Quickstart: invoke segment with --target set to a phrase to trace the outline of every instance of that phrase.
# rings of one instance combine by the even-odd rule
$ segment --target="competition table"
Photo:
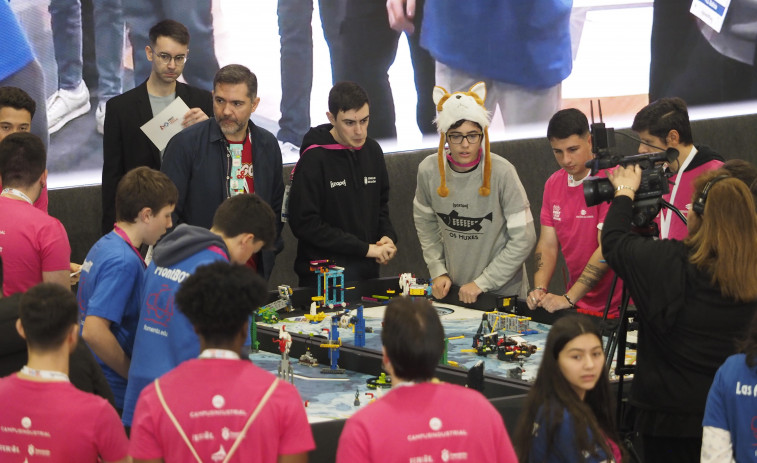
[[[386,278],[357,283],[345,297],[351,314],[355,313],[358,305],[363,305],[367,330],[364,347],[355,347],[352,328],[339,328],[341,343],[338,366],[346,371],[340,374],[325,374],[320,371],[330,366],[329,350],[318,345],[329,342],[325,336],[332,326],[330,315],[315,324],[303,318],[316,291],[312,288],[297,288],[291,296],[294,312],[279,312],[282,319],[274,323],[257,322],[259,352],[251,353],[250,358],[258,366],[277,374],[281,357],[278,342],[279,329],[283,324],[292,337],[290,360],[294,375],[293,382],[306,406],[318,449],[310,454],[310,461],[334,461],[337,442],[345,419],[387,391],[368,388],[367,379],[378,377],[381,372],[381,349],[380,332],[385,306],[374,302],[362,302],[360,296],[394,296],[399,293],[397,278]],[[524,305],[506,308],[507,312],[533,317],[529,327],[537,333],[522,336],[528,343],[537,346],[537,352],[516,361],[498,361],[496,353],[480,356],[473,352],[460,352],[464,349],[471,349],[484,312],[494,310],[498,303],[497,296],[483,293],[474,305],[457,305],[454,296],[434,302],[448,338],[463,337],[450,340],[447,351],[449,359],[460,366],[437,366],[436,377],[442,381],[465,385],[468,379],[468,370],[482,360],[484,365],[483,393],[502,415],[509,432],[513,431],[529,388],[529,382],[535,378],[549,326],[557,317],[540,309],[531,312]],[[319,362],[319,366],[309,366],[297,360],[308,350]],[[521,371],[522,380],[513,378],[516,369]],[[326,313],[342,313],[345,309],[336,308]],[[519,335],[514,332],[504,331],[506,335]],[[454,287],[450,295],[457,293]],[[395,295],[386,292],[396,290]],[[356,396],[360,405],[355,405]]]

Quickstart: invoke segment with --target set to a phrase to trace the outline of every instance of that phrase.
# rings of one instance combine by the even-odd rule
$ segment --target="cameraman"
[[[693,189],[693,182],[701,173],[718,168],[723,164],[723,158],[707,146],[694,144],[686,103],[680,98],[673,98],[662,98],[651,103],[637,113],[632,124],[632,129],[642,141],[638,150],[640,154],[662,151],[672,147],[679,151],[679,157],[667,168],[673,172],[673,183],[670,188],[670,193],[662,196],[686,216]],[[670,211],[663,208],[656,221],[660,227],[660,239],[669,238],[683,240],[688,234],[687,226]]]
[[[735,340],[743,334],[757,308],[757,274],[753,271],[757,258],[757,218],[754,200],[746,185],[723,170],[704,173],[693,182],[693,212],[689,214],[689,235],[684,241],[647,239],[631,232],[634,194],[641,180],[641,167],[633,165],[616,169],[607,174],[616,191],[602,231],[603,254],[609,265],[623,280],[638,308],[639,331],[637,365],[630,400],[636,411],[634,429],[640,433],[646,462],[698,461],[701,445],[703,412],[708,391],[717,369],[734,350]]]

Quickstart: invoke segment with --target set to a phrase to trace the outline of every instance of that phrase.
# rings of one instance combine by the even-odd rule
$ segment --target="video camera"
[[[672,174],[666,173],[662,163],[671,163],[677,159],[679,154],[676,149],[670,148],[666,151],[624,156],[619,155],[616,151],[614,129],[605,127],[604,122],[594,123],[593,110],[593,104],[591,110],[592,123],[590,128],[592,137],[594,158],[586,163],[586,167],[591,169],[590,176],[583,181],[583,188],[586,205],[593,206],[605,201],[609,202],[613,199],[615,190],[609,179],[595,176],[599,171],[617,166],[639,165],[642,170],[641,182],[635,194],[633,209],[633,224],[637,227],[647,227],[660,211],[662,204],[662,195],[669,193],[668,177]]]

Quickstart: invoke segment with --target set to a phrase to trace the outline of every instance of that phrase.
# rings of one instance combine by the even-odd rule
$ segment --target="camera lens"
[[[597,177],[590,177],[583,180],[583,189],[585,201],[588,207],[594,206],[602,202],[608,202],[612,200],[614,195],[614,189],[609,179]]]

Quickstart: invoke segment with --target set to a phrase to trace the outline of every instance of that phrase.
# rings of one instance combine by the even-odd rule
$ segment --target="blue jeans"
[[[122,64],[124,41],[124,21],[121,0],[94,0],[94,6],[96,49],[97,53],[96,62],[99,78],[98,82],[100,100],[104,101],[122,93],[123,70]],[[51,0],[49,8],[55,53],[58,70],[58,89],[75,90],[82,80],[82,25],[80,0]]]
[[[310,99],[312,87],[313,71],[313,53],[312,24],[313,0],[278,0],[277,14],[280,38],[280,49],[281,83],[282,95],[280,105],[281,116],[277,136],[278,140],[300,146],[304,136],[310,127]]]
[[[219,68],[215,54],[211,8],[211,0],[125,0],[124,7],[126,22],[130,29],[129,36],[133,47],[134,75],[135,84],[138,85],[148,78],[151,72],[151,63],[147,60],[144,47],[150,44],[148,33],[150,28],[162,20],[170,18],[184,24],[189,31],[191,37],[189,46],[190,51],[183,75],[188,84],[209,91],[213,90],[213,79]]]

